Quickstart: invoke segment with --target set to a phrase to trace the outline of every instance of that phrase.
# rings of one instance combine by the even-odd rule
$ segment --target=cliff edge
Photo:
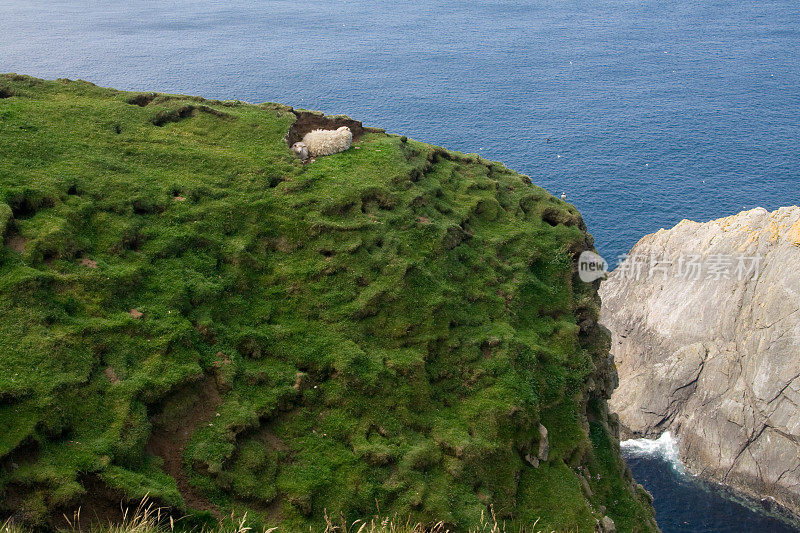
[[[500,164],[366,128],[346,117],[327,117],[277,104],[251,104],[154,93],[124,93],[83,82],[2,75],[0,85],[0,519],[55,529],[77,510],[104,523],[119,518],[120,503],[133,506],[146,494],[190,526],[190,520],[248,516],[248,527],[323,531],[328,517],[338,522],[381,516],[459,531],[474,529],[489,515],[507,524],[551,530],[656,531],[652,508],[620,458],[616,420],[605,404],[615,380],[606,331],[598,325],[598,286],[578,280],[575,258],[593,243],[577,210]],[[303,165],[286,145],[310,128],[350,126],[355,145],[343,152]]]
[[[627,258],[600,287],[603,304],[600,321],[612,331],[612,350],[621,383],[610,403],[625,428],[636,436],[655,436],[668,429],[677,436],[681,457],[690,471],[756,498],[771,498],[795,513],[800,513],[800,299],[800,207],[791,206],[770,213],[760,208],[705,223],[684,220],[674,227],[643,237],[633,248]]]

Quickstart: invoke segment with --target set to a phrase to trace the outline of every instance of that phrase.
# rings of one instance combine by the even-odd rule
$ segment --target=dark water
[[[768,515],[764,509],[756,513],[759,504],[735,499],[711,485],[698,481],[682,472],[682,468],[677,459],[677,449],[663,438],[656,441],[644,439],[628,442],[623,447],[623,454],[638,482],[644,485],[654,498],[653,504],[658,523],[664,533],[690,532],[705,533],[751,532],[756,533],[794,533],[798,531],[796,523],[789,523],[788,517],[780,518]]]
[[[13,71],[48,78],[81,78],[122,89],[164,91],[257,102],[272,101],[349,116],[425,141],[503,161],[559,196],[563,192],[582,211],[600,251],[612,264],[642,236],[687,218],[707,220],[761,205],[769,210],[800,202],[800,2],[796,0],[668,0],[418,1],[156,1],[0,0],[0,73]],[[756,514],[743,512],[734,523],[724,520],[729,508],[706,493],[694,493],[679,507],[666,507],[657,499],[662,525],[680,521],[683,531],[767,531]],[[665,483],[676,494],[689,489],[668,473],[646,468],[637,474],[650,490]],[[718,529],[706,528],[713,516]]]

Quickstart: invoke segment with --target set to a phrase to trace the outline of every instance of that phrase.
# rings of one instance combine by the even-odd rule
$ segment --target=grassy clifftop
[[[0,80],[0,518],[53,527],[66,525],[60,513],[78,508],[102,520],[113,518],[120,501],[149,497],[200,520],[247,513],[253,525],[281,525],[284,532],[322,526],[325,515],[355,519],[380,514],[466,529],[491,507],[500,519],[537,528],[591,531],[606,514],[624,531],[652,529],[652,509],[620,462],[614,421],[604,405],[614,378],[607,362],[608,338],[597,328],[597,290],[573,276],[573,256],[592,245],[577,211],[501,165],[377,131],[365,131],[351,150],[303,166],[290,152],[283,137],[299,117],[291,108],[165,95],[125,93],[79,82],[5,75]]]

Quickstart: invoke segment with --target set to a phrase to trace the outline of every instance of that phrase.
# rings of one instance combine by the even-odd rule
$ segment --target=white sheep
[[[307,161],[310,157],[309,149],[307,145],[302,142],[295,142],[291,147],[292,152],[294,152],[297,157],[303,161]]]
[[[302,144],[307,148],[310,157],[314,157],[330,155],[345,151],[350,148],[353,136],[351,131],[347,126],[343,126],[335,130],[326,130],[320,129],[314,130],[306,134],[302,140]],[[293,150],[297,153],[295,149],[293,144]],[[299,147],[301,151],[303,147]]]

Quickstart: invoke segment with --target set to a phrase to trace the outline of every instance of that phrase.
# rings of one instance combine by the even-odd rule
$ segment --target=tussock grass
[[[287,531],[325,530],[327,516],[372,517],[377,500],[382,516],[409,517],[409,524],[449,523],[461,531],[478,528],[489,508],[512,531],[537,522],[543,530],[592,529],[605,510],[623,531],[651,530],[649,504],[625,476],[603,401],[608,339],[594,324],[599,304],[595,289],[573,276],[574,257],[591,243],[577,210],[500,164],[370,130],[351,149],[303,166],[283,141],[297,116],[286,106],[219,102],[178,95],[131,94],[71,80],[46,81],[19,75],[0,75],[0,314],[0,517],[13,515],[38,528],[64,522],[60,510],[81,506],[86,519],[111,497],[134,503],[147,494],[179,516],[246,516],[254,531],[278,526]],[[535,467],[525,458],[539,449],[539,423],[548,428],[550,454]],[[380,520],[358,523],[358,527],[384,528]],[[125,527],[152,527],[131,517]]]

